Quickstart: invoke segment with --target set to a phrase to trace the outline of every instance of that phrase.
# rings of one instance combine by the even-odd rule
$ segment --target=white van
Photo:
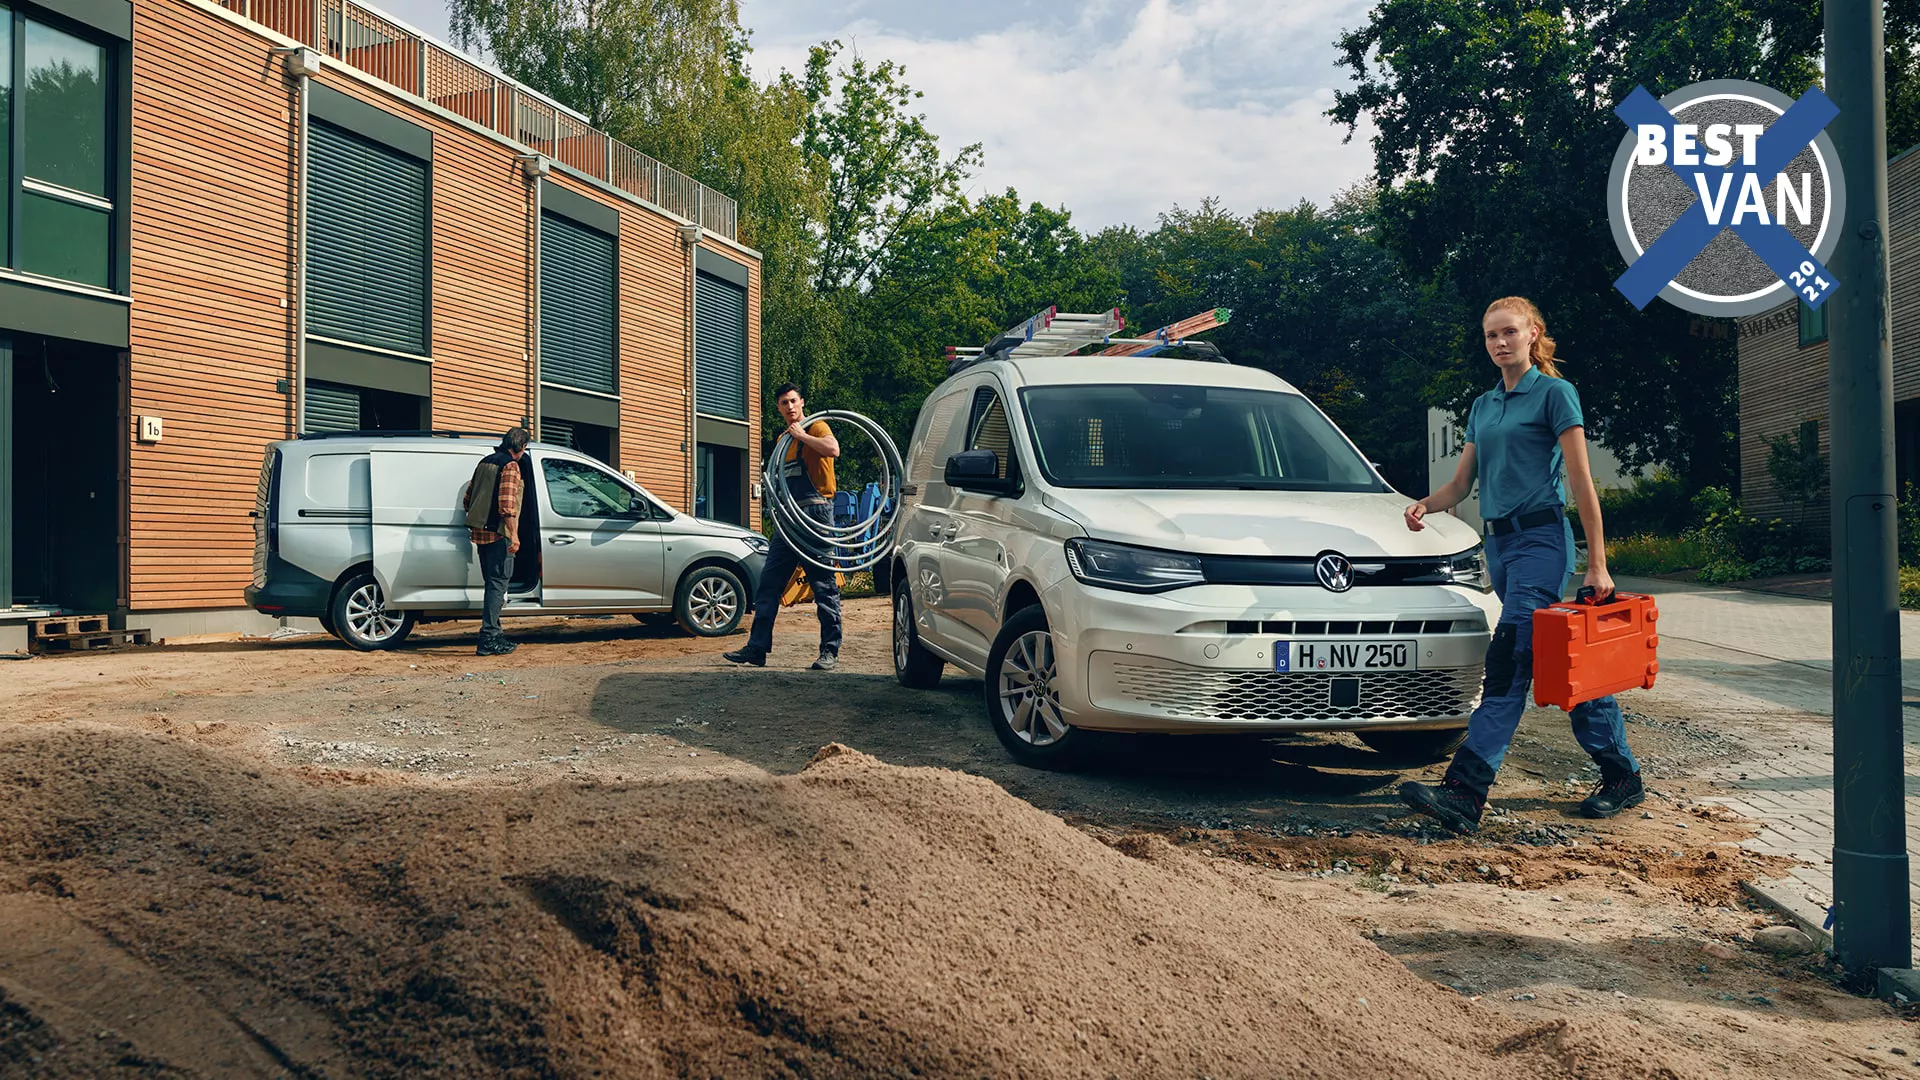
[[[464,522],[463,495],[477,462],[495,448],[498,439],[374,431],[315,434],[271,444],[266,449],[256,499],[253,579],[245,594],[248,605],[268,615],[317,617],[328,631],[359,650],[392,648],[406,638],[416,621],[478,617],[485,592],[478,557]],[[643,488],[583,453],[536,442],[528,447],[522,473],[529,476],[521,517],[521,543],[503,616],[630,614],[647,620],[674,621],[695,635],[720,636],[736,630],[757,585],[768,541],[750,529],[678,514]]]
[[[1481,690],[1484,657],[1498,613],[1478,535],[1467,524],[1438,513],[1416,534],[1402,520],[1409,498],[1395,492],[1331,421],[1297,390],[1268,372],[1222,363],[1154,357],[991,358],[959,368],[928,397],[910,439],[892,570],[894,664],[902,685],[930,688],[947,663],[985,680],[985,709],[996,734],[1017,759],[1033,765],[1064,764],[1088,743],[1081,730],[1185,732],[1354,731],[1374,749],[1405,759],[1438,760],[1458,746]]]

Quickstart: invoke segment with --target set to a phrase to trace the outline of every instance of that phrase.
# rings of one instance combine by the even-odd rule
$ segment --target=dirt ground
[[[1011,764],[983,721],[979,682],[950,674],[938,691],[907,692],[891,680],[884,600],[852,601],[841,670],[810,673],[812,620],[788,613],[769,669],[735,669],[717,656],[740,640],[703,641],[613,618],[510,626],[523,645],[510,657],[475,658],[472,623],[428,626],[399,652],[360,655],[319,634],[0,663],[0,1075],[11,1076],[1506,1076],[1871,1076],[1913,1072],[1920,1049],[1908,1017],[1844,991],[1820,958],[1770,956],[1750,941],[1771,920],[1744,902],[1737,882],[1769,868],[1736,846],[1747,825],[1691,801],[1691,771],[1747,753],[1731,733],[1635,714],[1629,730],[1656,794],[1641,811],[1600,823],[1569,816],[1592,776],[1558,713],[1529,714],[1479,837],[1453,840],[1402,814],[1392,789],[1408,775],[1348,738],[1115,740],[1087,771],[1043,774]]]

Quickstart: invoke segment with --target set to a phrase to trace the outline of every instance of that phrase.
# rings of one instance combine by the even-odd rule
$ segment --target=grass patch
[[[1639,535],[1617,540],[1609,540],[1606,546],[1607,564],[1609,571],[1616,574],[1647,575],[1662,574],[1694,569],[1707,565],[1711,558],[1710,546],[1695,536],[1671,537]]]

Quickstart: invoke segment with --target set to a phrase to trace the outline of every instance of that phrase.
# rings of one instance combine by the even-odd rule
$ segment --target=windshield
[[[1064,487],[1240,489],[1356,492],[1385,490],[1369,467],[1331,423],[1301,395],[1244,388],[1154,385],[1076,385],[1027,388],[1021,396],[1041,472],[1050,483]]]

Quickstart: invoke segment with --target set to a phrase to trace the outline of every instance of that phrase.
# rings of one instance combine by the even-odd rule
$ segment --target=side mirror
[[[945,482],[952,487],[990,493],[1002,493],[1007,490],[1007,482],[999,477],[999,461],[995,452],[987,449],[973,449],[954,454],[947,460],[944,472]]]

